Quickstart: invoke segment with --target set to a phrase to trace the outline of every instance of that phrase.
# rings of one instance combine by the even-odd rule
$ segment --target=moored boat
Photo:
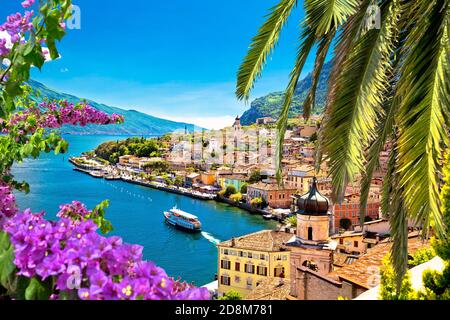
[[[191,214],[181,210],[175,207],[170,210],[164,212],[165,221],[170,224],[181,229],[193,232],[197,232],[201,231],[201,224],[197,216]]]

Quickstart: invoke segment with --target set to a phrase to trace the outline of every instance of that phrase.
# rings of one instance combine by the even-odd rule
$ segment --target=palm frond
[[[298,51],[295,67],[291,72],[289,84],[285,92],[283,106],[279,116],[277,124],[276,151],[276,176],[278,183],[282,183],[282,160],[283,148],[282,148],[286,131],[290,108],[297,84],[301,74],[302,70],[310,51],[314,44],[315,40],[314,32],[313,34],[309,27],[305,27],[302,37],[304,39]]]
[[[311,29],[315,31],[316,37],[320,38],[333,30],[335,30],[347,20],[349,16],[355,14],[359,4],[359,0],[305,0],[306,23],[310,26]]]
[[[303,104],[303,117],[307,120],[310,116],[311,112],[314,108],[315,104],[315,95],[320,76],[324,62],[335,34],[335,30],[322,38],[320,42],[316,57],[314,70],[312,76],[312,84],[307,96]]]
[[[449,0],[438,0],[430,2],[420,2],[420,7],[413,16],[414,26],[405,44],[405,60],[402,66],[402,76],[399,82],[397,93],[401,100],[398,119],[399,131],[398,160],[399,164],[400,182],[410,217],[418,224],[422,222],[424,232],[428,232],[428,228],[432,223],[438,233],[444,232],[444,228],[439,196],[440,172],[443,151],[448,144],[447,128],[444,115],[450,104],[448,50],[447,18],[449,13]]]
[[[240,100],[244,99],[247,100],[256,80],[260,77],[263,68],[268,56],[270,55],[278,41],[280,33],[297,2],[297,0],[281,0],[276,6],[272,8],[267,20],[266,21],[259,30],[257,35],[252,39],[252,43],[246,56],[238,71],[236,95]]]
[[[343,65],[343,70],[338,78],[339,86],[334,103],[330,107],[330,112],[324,130],[324,148],[330,160],[330,171],[333,183],[333,194],[340,202],[345,194],[345,189],[348,183],[353,181],[357,173],[363,171],[363,151],[367,148],[370,141],[374,139],[376,124],[382,111],[382,104],[388,87],[391,70],[390,57],[393,51],[396,34],[396,15],[390,14],[398,5],[398,1],[392,1],[389,5],[383,8],[383,18],[381,30],[371,30],[360,36],[355,42],[351,53]]]
[[[332,38],[336,31],[346,20],[350,16],[355,13],[358,4],[358,0],[335,0],[331,1],[325,0],[306,0],[305,7],[306,16],[303,24],[304,30],[302,34],[303,41],[298,52],[295,66],[291,73],[289,83],[286,90],[282,109],[278,120],[277,127],[278,131],[277,134],[276,163],[277,171],[276,176],[279,183],[282,181],[282,146],[286,130],[288,117],[291,104],[299,78],[303,69],[304,64],[311,49],[317,39],[321,39],[331,33]],[[322,53],[326,55],[325,49]]]
[[[328,90],[323,115],[322,125],[319,131],[318,136],[317,148],[315,156],[316,167],[316,171],[319,171],[320,165],[326,156],[323,149],[324,143],[324,138],[323,129],[326,125],[327,119],[329,119],[330,110],[330,106],[334,104],[335,98],[335,94],[338,90],[338,82],[336,80],[342,72],[343,68],[343,64],[351,51],[351,43],[361,29],[364,21],[366,11],[372,0],[363,0],[360,4],[355,14],[349,17],[347,21],[343,24],[342,31],[337,40],[334,50],[333,58],[332,62],[333,66],[330,73],[328,84]]]

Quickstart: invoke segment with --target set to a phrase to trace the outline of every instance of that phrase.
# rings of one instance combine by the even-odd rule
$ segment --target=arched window
[[[308,227],[308,240],[313,240],[313,229],[312,227]]]

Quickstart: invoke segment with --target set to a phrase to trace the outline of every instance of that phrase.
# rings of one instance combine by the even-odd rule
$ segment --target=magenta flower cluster
[[[89,124],[108,125],[106,124],[122,123],[124,120],[123,116],[116,114],[109,115],[85,103],[75,105],[66,101],[52,102],[47,102],[39,103],[39,107],[31,107],[12,115],[8,124],[3,128],[3,132],[7,133],[14,127],[20,128],[22,134],[35,132],[39,128],[50,128],[52,129],[59,128],[64,125],[76,125],[85,126]],[[28,121],[33,119],[36,121]]]
[[[6,187],[0,189],[1,214],[8,216],[4,222],[3,228],[9,235],[14,248],[15,258],[14,262],[19,270],[18,274],[29,278],[37,276],[43,280],[52,277],[56,280],[55,293],[51,298],[56,299],[64,293],[76,292],[80,299],[89,300],[98,300],[141,299],[160,300],[164,299],[177,300],[193,299],[198,300],[210,299],[210,294],[206,288],[196,288],[188,284],[177,281],[167,275],[164,270],[150,262],[142,260],[142,246],[123,243],[121,238],[115,236],[107,238],[97,234],[97,226],[90,220],[62,218],[56,221],[49,221],[43,218],[44,213],[34,214],[27,210],[11,216],[14,200]],[[62,206],[58,216],[64,216],[70,211],[72,215],[75,209],[81,217],[88,213],[86,207],[77,201],[69,205]]]
[[[30,31],[33,27],[33,24],[31,22],[34,11],[26,11],[23,15],[19,13],[12,14],[8,16],[6,22],[0,25],[0,30],[5,32],[9,35],[11,44],[18,43],[25,33]],[[2,38],[4,39],[0,39],[0,56],[5,57],[10,54],[10,49],[8,46],[7,39]],[[23,8],[29,8],[34,4],[35,0],[27,0],[22,3]]]

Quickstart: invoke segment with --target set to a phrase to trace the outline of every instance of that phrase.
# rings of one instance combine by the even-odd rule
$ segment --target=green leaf
[[[0,232],[0,284],[7,289],[10,285],[10,278],[13,274],[17,267],[14,264],[14,252],[8,236],[5,232]]]
[[[248,53],[239,69],[238,76],[236,94],[238,98],[247,100],[255,82],[260,75],[267,58],[273,50],[278,40],[280,33],[292,10],[297,3],[297,0],[281,0],[276,6],[272,8],[267,20],[259,30],[257,35],[252,39],[252,43],[249,49]]]
[[[52,294],[53,281],[50,277],[44,281],[40,281],[35,277],[33,277],[30,282],[26,290],[25,291],[25,299],[28,300],[48,300],[51,294]]]

